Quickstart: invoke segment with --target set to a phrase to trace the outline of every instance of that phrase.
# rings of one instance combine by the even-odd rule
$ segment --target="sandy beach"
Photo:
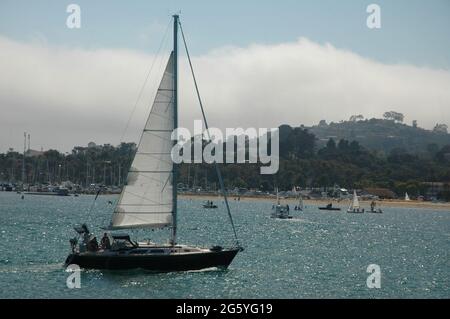
[[[378,200],[376,203],[378,208],[386,207],[419,208],[425,209],[446,210],[450,212],[450,203],[438,203],[419,201],[413,200],[409,201],[399,200]],[[319,199],[309,200],[305,198],[304,203],[307,205],[324,206],[332,202],[334,206],[343,207],[347,207],[349,203],[349,200],[345,200]],[[218,195],[197,194],[183,194],[178,197],[186,199],[192,198],[193,199],[218,201]],[[241,196],[239,200],[248,202],[255,201],[271,202],[275,201],[275,197],[265,196],[252,197],[248,196]],[[284,203],[295,206],[296,200],[292,198],[280,200]],[[360,200],[360,203],[363,208],[370,209],[370,205],[372,201],[368,201]],[[229,201],[234,201],[238,197],[229,195]]]

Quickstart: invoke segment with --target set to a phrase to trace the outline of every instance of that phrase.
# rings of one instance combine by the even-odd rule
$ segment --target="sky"
[[[377,1],[288,1],[210,1],[202,0],[180,1],[49,1],[0,0],[0,153],[11,147],[20,150],[23,146],[23,131],[30,132],[32,149],[57,149],[68,152],[76,145],[85,145],[89,142],[117,144],[121,141],[137,141],[170,50],[171,40],[171,14],[180,12],[210,125],[218,127],[276,127],[281,124],[312,125],[323,119],[334,121],[347,120],[352,114],[362,114],[367,117],[381,117],[385,111],[395,110],[405,114],[407,124],[417,119],[420,127],[431,128],[437,123],[450,123],[450,0],[419,1],[415,0]],[[185,56],[180,54],[180,105],[181,125],[191,128],[193,120],[200,118]],[[81,7],[81,29],[70,29],[66,27],[67,7],[72,2]],[[381,7],[381,29],[368,29],[366,7],[373,2]],[[149,80],[135,109],[136,99],[150,69]]]

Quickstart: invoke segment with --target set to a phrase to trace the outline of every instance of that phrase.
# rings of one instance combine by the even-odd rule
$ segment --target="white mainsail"
[[[172,52],[154,100],[153,105],[141,137],[137,150],[127,177],[127,183],[122,192],[112,217],[111,229],[126,228],[160,228],[173,225],[173,162],[171,158],[171,151],[173,144],[171,137],[174,126],[174,110],[175,106],[174,99],[174,53]]]
[[[410,201],[410,198],[407,192],[405,194],[405,201]]]

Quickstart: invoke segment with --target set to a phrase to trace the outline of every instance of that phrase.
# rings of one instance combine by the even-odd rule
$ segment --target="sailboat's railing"
[[[196,79],[191,60],[184,33],[180,20],[178,20],[183,41],[190,68],[194,83],[196,91],[199,104],[201,109],[202,115],[206,130],[208,139],[211,140],[209,129],[201,97],[199,91]],[[224,185],[223,179],[219,168],[217,162],[214,162],[216,172],[218,176],[219,182],[224,199],[226,205],[227,211],[234,235],[236,241],[236,245],[240,247],[239,243],[236,230],[234,224],[230,209],[226,191]]]

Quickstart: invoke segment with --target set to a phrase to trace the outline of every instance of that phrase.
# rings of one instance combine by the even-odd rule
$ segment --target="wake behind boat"
[[[169,59],[152,107],[145,126],[124,187],[114,211],[109,230],[120,230],[137,228],[158,229],[167,228],[171,229],[169,244],[158,244],[147,242],[133,242],[127,234],[116,235],[105,233],[99,245],[95,236],[90,233],[86,225],[75,228],[79,236],[71,240],[72,253],[66,259],[65,265],[76,264],[82,268],[107,269],[129,269],[140,268],[160,272],[195,270],[214,267],[227,268],[241,248],[238,242],[221,174],[216,165],[216,170],[236,242],[233,247],[226,249],[219,246],[208,248],[192,247],[178,244],[176,240],[177,230],[177,167],[173,162],[171,156],[171,148],[178,142],[171,139],[172,133],[178,126],[178,27],[183,32],[178,15],[173,15],[174,47]],[[206,128],[208,128],[202,104],[198,95]],[[184,42],[189,63],[192,66],[185,40]],[[195,83],[195,77],[192,69],[192,73]]]

